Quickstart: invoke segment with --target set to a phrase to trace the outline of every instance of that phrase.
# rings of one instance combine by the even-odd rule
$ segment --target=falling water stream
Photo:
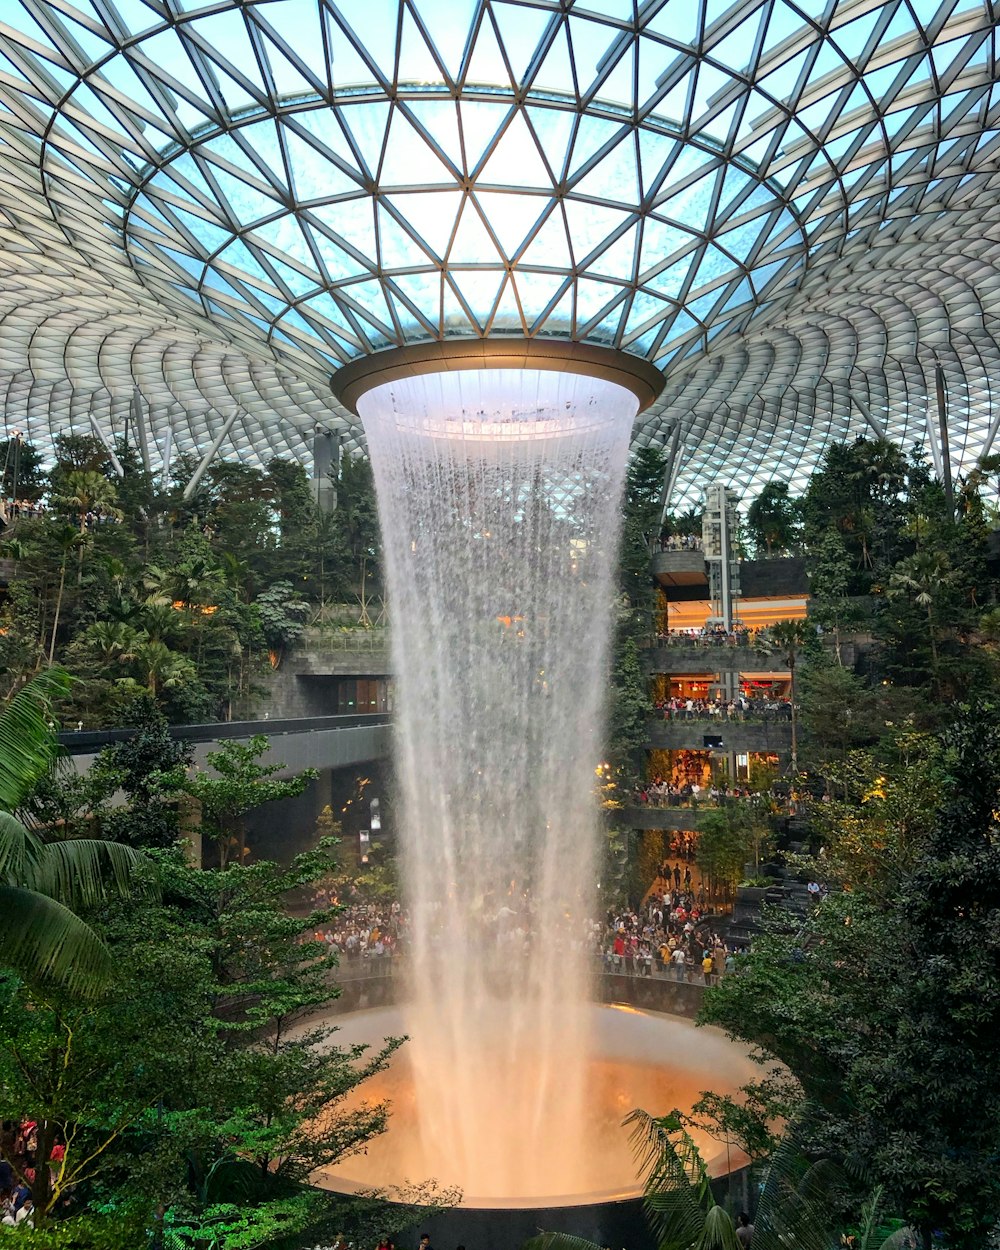
[[[405,1008],[423,1172],[476,1193],[537,1193],[541,1169],[545,1193],[571,1192],[579,1185],[580,1153],[593,1154],[587,1103],[589,963],[583,928],[594,907],[598,819],[594,796],[595,766],[599,761],[622,485],[636,398],[623,387],[584,376],[527,370],[470,370],[420,376],[383,384],[358,401],[374,469],[387,568],[396,681],[396,759],[401,791],[400,835],[406,896],[412,917],[411,966],[413,997]]]

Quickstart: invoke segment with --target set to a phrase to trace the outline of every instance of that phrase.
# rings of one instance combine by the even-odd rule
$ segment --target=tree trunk
[[[55,607],[48,661],[50,668],[54,662],[54,654],[65,581],[66,568],[68,552],[64,554],[60,572],[60,578]]]
[[[797,716],[795,670],[795,658],[794,653],[789,656],[791,711],[791,762],[793,775],[797,775],[798,770],[797,761]]]

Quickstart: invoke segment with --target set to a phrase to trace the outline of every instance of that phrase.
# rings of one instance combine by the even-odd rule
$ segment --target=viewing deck
[[[675,643],[663,644],[652,642],[642,653],[644,666],[649,674],[665,673],[694,674],[725,672],[767,672],[783,670],[786,666],[780,653],[751,647],[694,643]]]
[[[776,719],[746,720],[729,720],[722,718],[655,720],[650,722],[648,744],[652,749],[681,750],[716,750],[753,753],[787,752],[791,746],[791,725],[789,721]],[[706,739],[722,740],[721,746],[710,745]]]

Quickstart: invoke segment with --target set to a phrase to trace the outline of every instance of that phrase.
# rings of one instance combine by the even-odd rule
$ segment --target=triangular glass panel
[[[554,300],[566,280],[563,276],[555,274],[543,274],[520,269],[515,270],[513,275],[525,320],[530,330],[542,315],[550,302]]]
[[[284,284],[293,297],[298,299],[315,290],[321,283],[316,275],[306,275],[275,258],[268,256],[268,262],[273,268],[277,276]]]
[[[849,60],[858,68],[862,68],[867,61],[866,49],[875,27],[885,10],[881,5],[871,11],[844,24],[830,30],[828,37],[838,46]]]
[[[302,67],[288,58],[273,41],[264,38],[262,42],[264,51],[276,91],[280,96],[300,95],[314,92],[326,85],[322,81],[318,83],[306,77]]]
[[[435,191],[390,195],[388,201],[407,224],[408,229],[423,241],[434,255],[442,259],[446,254],[463,197],[459,189],[443,191]]]
[[[491,323],[491,330],[524,330],[513,282],[508,278],[503,289]]]
[[[455,290],[446,278],[443,281],[442,312],[442,331],[446,334],[463,334],[481,329],[468,316]]]
[[[660,8],[645,25],[645,29],[662,36],[675,45],[697,45],[700,39],[700,6],[688,0],[668,0],[667,4]]]
[[[330,52],[330,76],[334,91],[342,91],[362,83],[370,83],[376,75],[363,58],[355,44],[329,10],[323,7],[321,11],[325,14]]]
[[[756,36],[766,11],[766,5],[753,13],[742,23],[716,43],[706,47],[706,54],[717,64],[729,73],[738,75],[746,72],[755,44]]]
[[[309,211],[308,216],[317,219],[355,248],[370,266],[374,267],[376,252],[376,244],[374,220],[374,201],[372,197],[367,196],[326,206],[317,206]],[[313,237],[317,239],[321,232],[313,229]]]
[[[634,269],[636,245],[638,234],[638,225],[633,225],[624,234],[595,257],[588,267],[588,273],[602,275],[631,281]]]
[[[463,162],[458,117],[458,107],[456,101],[446,100],[425,101],[407,100],[404,107],[427,133],[447,159],[460,173],[463,168]]]
[[[404,298],[395,295],[394,304],[404,329],[419,329],[426,333],[437,334],[439,322],[440,272],[435,270],[426,273],[393,276],[390,287],[397,289]]]
[[[579,170],[597,153],[600,148],[622,132],[623,127],[618,123],[605,120],[586,114],[579,114],[570,165],[572,176],[576,176]]]
[[[538,106],[526,108],[529,123],[556,182],[563,179],[570,144],[574,131],[574,115],[566,110],[559,108],[546,108]]]
[[[518,109],[477,176],[477,182],[501,186],[534,187],[551,190],[552,184],[544,163],[522,112]]]
[[[746,191],[751,182],[751,177],[736,166],[729,166],[726,170],[716,212],[716,220],[729,216],[738,205],[738,200],[741,193]]]
[[[202,247],[211,252],[224,245],[232,238],[232,232],[221,226],[178,207],[173,207],[172,211],[183,225],[192,233]]]
[[[453,270],[450,274],[452,282],[470,308],[480,329],[484,328],[493,310],[506,275],[504,269],[491,270]]]
[[[582,265],[610,234],[619,228],[628,220],[630,215],[627,211],[567,198],[564,202],[569,237],[576,266]]]
[[[381,283],[378,280],[354,283],[341,289],[344,295],[356,303],[371,317],[381,324],[378,328],[383,329],[390,334],[394,333],[392,318]]]
[[[507,89],[512,85],[492,21],[485,17],[480,22],[471,54],[465,72],[465,85],[501,86]]]
[[[473,201],[467,197],[463,208],[458,228],[448,256],[449,264],[499,263],[501,259],[496,246],[481,219]]]
[[[322,84],[327,82],[329,70],[319,17],[319,6],[304,0],[290,0],[286,3],[257,6],[247,10],[247,15],[263,29],[271,31],[291,49],[296,60],[300,62],[316,81]]]
[[[668,302],[643,291],[635,292],[624,328],[624,338],[623,347],[628,345],[629,336],[633,336],[653,318],[662,319],[674,310],[674,306]]]
[[[677,227],[661,221],[653,217],[645,217],[642,224],[643,232],[639,271],[641,275],[664,261],[681,248],[693,246],[695,240],[693,236]]]
[[[627,303],[623,301],[606,314],[601,321],[587,329],[586,333],[588,339],[603,343],[609,346],[616,346],[618,333]]]
[[[385,75],[387,68],[394,65],[399,19],[401,7],[399,0],[366,0],[362,11],[352,6],[350,10],[355,16],[356,20],[351,32],[356,42],[362,43],[375,65],[379,66]],[[347,21],[341,8],[340,19],[347,26]]]
[[[701,328],[685,311],[681,310],[677,315],[672,324],[669,332],[664,342],[673,344],[680,338],[691,330],[696,328],[700,330]]]
[[[191,23],[191,30],[202,38],[211,50],[208,54],[215,60],[228,62],[230,67],[252,79],[258,79],[260,75],[256,71],[256,57],[247,30],[244,12],[240,10],[230,10],[197,18]]]
[[[300,203],[329,198],[343,194],[356,193],[361,189],[357,180],[351,178],[287,125],[284,129],[285,144],[294,184],[296,201]]]
[[[397,76],[400,83],[424,84],[445,82],[444,74],[408,7],[402,9],[402,24],[397,62]]]
[[[576,94],[568,39],[564,23],[559,29],[533,79],[531,85],[535,91],[552,91],[572,97]]]
[[[669,121],[680,127],[686,124],[690,121],[691,107],[690,99],[696,78],[694,70],[690,70],[663,95],[655,104],[652,111],[655,116]]]
[[[499,32],[503,48],[507,55],[513,80],[517,84],[521,83],[544,33],[555,17],[550,12],[504,2],[504,0],[494,0],[490,7]]]
[[[513,257],[548,205],[548,197],[496,192],[476,192],[476,198],[484,215],[507,257]]]
[[[368,272],[364,264],[318,229],[313,229],[311,233],[329,279],[334,282],[339,282]]]
[[[536,329],[535,333],[543,333],[553,335],[570,335],[573,329],[576,294],[576,282],[570,284],[566,292],[540,325]]]
[[[283,124],[286,130],[298,128],[308,133],[322,148],[342,160],[350,170],[357,170],[359,182],[363,178],[356,158],[334,110],[323,108],[316,110],[303,111],[284,119]]]
[[[657,214],[670,219],[701,233],[706,229],[709,210],[714,193],[718,171],[713,170],[685,188],[662,199],[658,198],[655,205]]]
[[[578,333],[588,323],[599,317],[609,303],[613,300],[622,297],[624,292],[622,286],[587,278],[580,278],[577,282],[577,307],[576,316]]]
[[[739,110],[743,107],[744,97],[740,96],[720,112],[704,118],[700,125],[701,133],[711,139],[715,139],[721,144],[725,145],[729,144],[732,138],[731,132],[734,120]]]
[[[374,178],[378,171],[382,155],[387,124],[389,119],[389,104],[381,102],[369,102],[343,106],[340,112],[341,117],[350,131],[356,146],[370,174]]]
[[[312,315],[318,315],[331,324],[349,343],[358,344],[356,333],[342,307],[329,292],[320,292],[308,300],[303,307],[308,309]]]
[[[270,222],[258,225],[254,228],[253,237],[270,245],[273,250],[290,257],[311,268],[315,267],[315,259],[295,217],[289,213]]]
[[[377,211],[379,231],[379,265],[384,270],[394,270],[427,263],[429,258],[412,237],[408,234],[383,204],[379,204]]]
[[[610,70],[593,90],[594,99],[608,101],[631,110],[636,107],[635,58],[636,47],[635,39],[626,40],[619,53],[618,48],[619,40],[615,41],[617,59]],[[599,72],[604,73],[608,66],[599,66]]]
[[[614,201],[621,204],[639,206],[639,188],[636,165],[635,142],[634,134],[630,133],[621,141],[586,175],[573,187],[574,193]]]
[[[416,7],[419,17],[447,71],[453,81],[457,81],[461,71],[463,55],[468,40],[470,29],[478,7],[478,0],[447,0],[446,4],[438,0],[418,0]]]
[[[567,270],[572,268],[573,262],[567,238],[562,211],[557,203],[519,259],[519,264],[532,266]]]
[[[681,291],[695,261],[697,253],[683,258],[654,276],[644,278],[643,285],[653,291],[673,300],[679,298]]]
[[[248,225],[262,218],[271,216],[279,207],[278,201],[270,197],[257,188],[252,187],[221,169],[213,167],[212,176],[232,210],[234,219],[241,224]]]
[[[761,223],[758,219],[740,226],[716,236],[716,243],[725,250],[738,261],[744,261],[761,236]]]
[[[755,85],[758,90],[766,92],[775,101],[779,103],[788,102],[794,104],[798,94],[797,83],[809,54],[809,49],[805,49],[758,80]]]
[[[644,197],[649,195],[667,162],[672,159],[678,147],[678,143],[670,137],[643,129],[638,130],[639,160],[642,182],[642,193]]]
[[[485,151],[510,114],[509,105],[467,100],[462,100],[459,110],[465,160],[465,171],[470,174],[480,162]]]
[[[388,189],[394,186],[414,186],[443,184],[454,185],[455,178],[440,161],[433,149],[426,144],[420,134],[398,108],[393,108],[382,165],[379,177],[380,189]]]

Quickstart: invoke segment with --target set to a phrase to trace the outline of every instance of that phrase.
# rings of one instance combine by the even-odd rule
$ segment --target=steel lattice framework
[[[667,374],[668,386],[635,435],[670,447],[676,503],[718,478],[748,495],[773,477],[799,484],[830,440],[874,431],[939,450],[929,401],[937,359],[946,369],[953,458],[969,464],[997,435],[990,387],[999,354],[994,297],[1000,277],[1000,86],[996,82],[996,12],[987,0],[322,0],[4,0],[0,10],[0,377],[6,422],[39,443],[67,428],[119,431],[138,388],[155,450],[204,448],[238,407],[230,438],[246,458],[306,454],[305,436],[317,422],[359,443],[357,421],[332,403],[328,377],[339,364],[387,347],[452,337],[554,336],[614,347],[649,359]]]

